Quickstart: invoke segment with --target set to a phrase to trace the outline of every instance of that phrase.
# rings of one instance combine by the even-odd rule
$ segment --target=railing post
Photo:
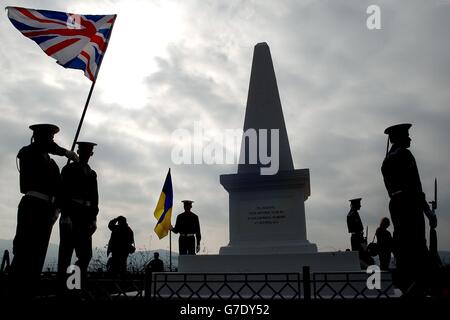
[[[147,268],[145,269],[144,284],[144,291],[145,299],[147,300],[151,300],[151,296],[152,280],[152,272]]]
[[[303,266],[302,279],[303,277],[303,290],[304,300],[306,301],[310,301],[311,299],[311,284],[310,267],[308,266]]]

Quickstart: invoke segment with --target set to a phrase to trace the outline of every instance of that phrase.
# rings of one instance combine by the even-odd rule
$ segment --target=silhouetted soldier
[[[364,238],[364,230],[362,222],[358,211],[361,207],[361,198],[350,199],[350,210],[347,216],[347,224],[349,233],[351,233],[351,243],[352,251],[358,251],[361,268],[365,269],[369,266],[374,264],[374,260],[370,255],[367,249],[367,239]]]
[[[381,221],[379,226],[376,231],[377,245],[378,254],[380,262],[380,266],[381,270],[389,270],[389,267],[391,259],[392,248],[393,242],[391,234],[387,229],[390,225],[390,221],[388,217],[383,217]]]
[[[146,265],[145,270],[146,274],[145,281],[145,289],[144,287],[146,297],[150,297],[151,295],[151,291],[153,279],[152,280],[153,276],[152,277],[153,272],[164,272],[164,265],[163,261],[159,259],[159,254],[158,252],[154,252],[154,259],[153,259]]]
[[[160,259],[159,258],[159,254],[158,252],[154,252],[154,258],[148,263],[147,268],[146,266],[148,272],[163,272],[164,270],[164,264],[162,260]]]
[[[347,216],[347,222],[348,232],[351,233],[351,247],[352,251],[356,251],[360,252],[362,249],[362,245],[364,242],[364,236],[363,234],[364,230],[362,222],[358,211],[361,207],[361,198],[350,199],[350,210]]]
[[[112,254],[111,259],[111,269],[114,274],[123,275],[126,273],[127,261],[128,256],[130,253],[134,253],[135,249],[134,244],[134,237],[133,232],[129,226],[125,217],[119,216],[109,222],[108,227],[112,232],[111,237],[108,244],[107,255]]]
[[[96,219],[98,212],[98,197],[97,176],[95,171],[91,169],[88,163],[90,158],[93,154],[93,149],[96,144],[91,142],[77,142],[78,146],[78,153],[80,161],[76,163],[68,163],[62,170],[62,184],[60,230],[60,240],[58,262],[58,271],[61,279],[65,279],[67,275],[66,271],[70,264],[74,249],[76,254],[77,260],[76,264],[80,267],[83,283],[86,278],[87,269],[92,256],[92,236],[96,229]]]
[[[59,214],[56,201],[61,187],[61,179],[59,169],[55,161],[49,157],[49,153],[54,155],[65,156],[72,160],[79,161],[76,153],[65,149],[57,145],[53,140],[55,134],[60,130],[57,126],[50,124],[37,124],[29,127],[33,132],[31,144],[22,148],[18,153],[20,177],[20,191],[23,195],[18,208],[17,225],[16,233],[13,244],[13,258],[11,266],[11,273],[19,291],[23,289],[23,293],[28,294],[27,289],[34,286],[42,270],[53,225]]]
[[[199,220],[197,215],[191,211],[193,201],[189,200],[183,200],[182,202],[184,206],[185,211],[177,216],[176,221],[175,227],[170,226],[172,232],[180,234],[179,239],[179,255],[194,255],[199,252],[200,248],[200,244],[201,236]]]
[[[429,270],[429,253],[426,245],[424,213],[428,218],[431,227],[436,227],[437,223],[436,216],[431,212],[423,192],[418,170],[414,156],[408,149],[410,145],[409,129],[412,124],[399,124],[388,128],[384,131],[392,145],[384,160],[381,168],[386,188],[390,198],[389,208],[394,229],[394,254],[398,272],[400,277],[397,284],[403,293],[422,295],[426,285],[426,274]]]

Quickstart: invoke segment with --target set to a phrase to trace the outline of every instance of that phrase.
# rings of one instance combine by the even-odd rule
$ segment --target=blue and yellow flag
[[[155,233],[158,235],[159,239],[163,238],[168,234],[171,223],[171,219],[173,202],[173,193],[171,177],[170,169],[169,168],[164,184],[163,188],[156,207],[154,214],[155,217],[158,221],[154,229]]]

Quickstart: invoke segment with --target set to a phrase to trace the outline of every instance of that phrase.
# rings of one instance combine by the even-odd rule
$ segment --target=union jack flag
[[[25,36],[36,42],[46,54],[57,60],[57,63],[66,68],[81,69],[90,80],[94,81],[103,56],[105,54],[116,15],[83,15],[52,11],[44,10],[38,10],[15,7],[7,7],[8,12],[8,16],[13,25]]]

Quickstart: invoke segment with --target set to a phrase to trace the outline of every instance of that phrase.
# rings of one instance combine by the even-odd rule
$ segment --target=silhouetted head
[[[159,259],[159,253],[158,252],[154,252],[154,259]]]
[[[386,217],[383,217],[381,220],[380,224],[380,228],[385,229],[387,229],[390,225],[390,219]]]
[[[354,210],[359,210],[361,207],[361,202],[362,198],[357,198],[349,200],[350,202],[351,208],[356,209]]]
[[[54,139],[54,135],[59,132],[59,128],[55,125],[51,124],[35,124],[28,127],[33,131],[32,141],[33,139],[34,143],[42,147],[46,151],[47,151],[49,146],[53,143]]]
[[[183,200],[182,203],[183,203],[185,212],[191,212],[192,204],[195,201],[189,200]]]
[[[388,135],[390,142],[394,145],[402,146],[409,149],[411,140],[409,136],[409,129],[410,129],[412,125],[408,123],[402,123],[404,124],[399,124],[391,126],[385,129],[384,133]]]
[[[78,152],[80,162],[83,163],[87,164],[89,160],[90,157],[94,154],[93,151],[94,146],[98,145],[96,143],[88,142],[77,142],[78,147],[77,154]]]
[[[118,218],[117,216],[117,221],[119,226],[125,226],[127,225],[127,221],[125,217],[123,216],[119,216]]]

